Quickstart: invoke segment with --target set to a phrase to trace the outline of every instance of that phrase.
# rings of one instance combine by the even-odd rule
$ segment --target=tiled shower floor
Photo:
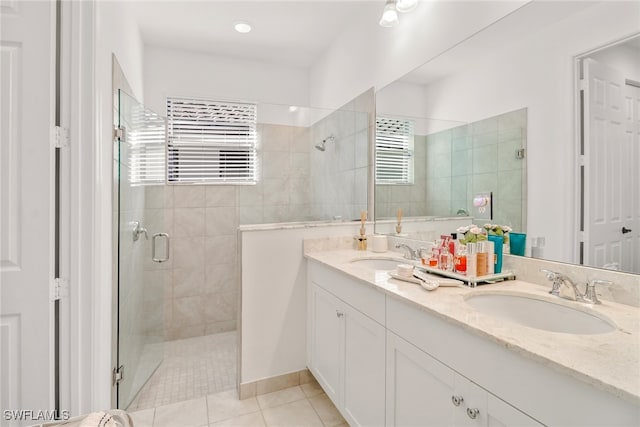
[[[160,366],[141,390],[138,395],[127,409],[133,411],[151,408],[206,396],[235,388],[237,380],[237,332],[228,332],[180,340],[165,342],[164,359]]]

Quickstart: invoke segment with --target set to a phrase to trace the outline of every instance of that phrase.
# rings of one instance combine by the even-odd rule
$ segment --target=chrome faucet
[[[405,259],[414,260],[418,258],[417,253],[418,252],[409,246],[409,245],[401,243],[397,243],[395,246],[396,249],[405,249],[405,253],[404,257]]]
[[[593,304],[601,304],[601,302],[598,298],[596,292],[596,284],[611,284],[611,282],[602,280],[592,280],[586,284],[584,293],[580,292],[578,286],[567,276],[560,273],[544,269],[540,269],[552,283],[552,289],[548,292],[553,295],[560,297],[560,290],[563,284],[574,292],[574,296],[573,300],[584,303]]]

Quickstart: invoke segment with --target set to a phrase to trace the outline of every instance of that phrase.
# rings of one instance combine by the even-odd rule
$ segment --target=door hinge
[[[113,130],[113,139],[115,140],[117,139],[124,140],[125,136],[125,128],[123,127],[115,127]]]
[[[53,282],[52,291],[52,301],[60,300],[68,295],[68,280],[61,278],[54,278]]]
[[[520,160],[525,158],[525,149],[523,148],[519,149],[517,149],[515,154],[515,158]]]
[[[54,148],[66,148],[69,146],[70,140],[69,130],[70,129],[58,126],[55,126],[54,129],[53,142]]]
[[[117,385],[124,380],[124,365],[121,365],[117,368],[113,368],[113,373],[112,371],[113,377],[113,386]]]
[[[584,79],[580,79],[578,85],[579,90],[583,90],[583,91],[587,89],[587,80]]]

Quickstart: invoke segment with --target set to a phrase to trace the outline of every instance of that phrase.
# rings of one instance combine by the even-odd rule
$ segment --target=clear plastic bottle
[[[442,270],[449,271],[453,271],[454,264],[453,261],[453,255],[449,252],[448,245],[443,247],[442,246],[439,256],[438,263],[438,267]]]
[[[461,243],[458,247],[457,253],[454,257],[454,268],[457,273],[465,275],[467,272],[467,254],[466,245],[461,245]]]

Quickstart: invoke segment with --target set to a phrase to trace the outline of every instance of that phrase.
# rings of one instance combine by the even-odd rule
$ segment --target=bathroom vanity
[[[371,253],[346,249],[305,252],[308,261],[307,366],[350,425],[372,426],[447,425],[509,426],[562,425],[640,425],[640,365],[638,308],[604,301],[601,306],[577,309],[589,310],[615,324],[611,332],[588,334],[558,333],[519,325],[478,311],[464,300],[473,294],[514,292],[540,299],[552,298],[543,286],[516,280],[477,287],[442,287],[430,292],[415,284],[394,279],[385,271],[355,260]],[[562,300],[561,304],[570,306],[576,302]]]

